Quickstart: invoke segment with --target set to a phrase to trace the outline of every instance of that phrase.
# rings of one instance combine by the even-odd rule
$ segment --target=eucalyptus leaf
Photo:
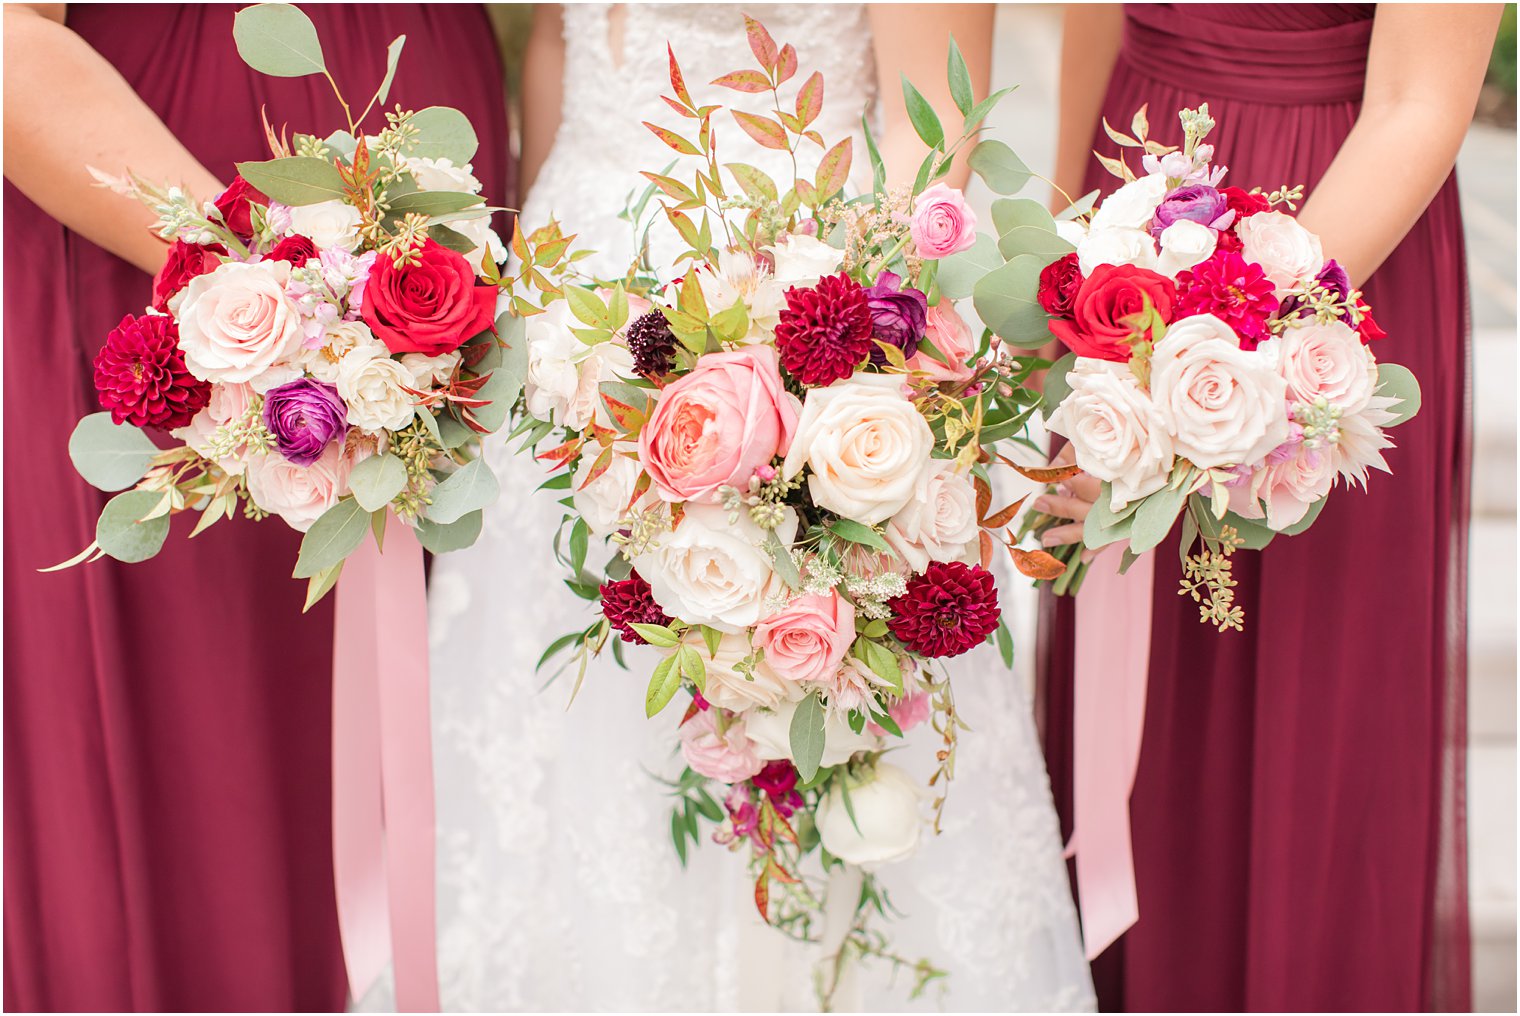
[[[995,140],[988,140],[980,143],[973,149],[966,164],[985,181],[990,189],[999,194],[1010,195],[1017,193],[1027,184],[1032,175],[1028,167],[1005,143]]]
[[[1037,300],[1039,274],[1048,261],[1032,255],[1020,255],[985,276],[975,286],[973,295],[975,311],[985,325],[1010,344],[1025,348],[1035,348],[1049,341],[1048,316]]]
[[[1387,427],[1396,426],[1412,418],[1419,412],[1422,402],[1421,390],[1417,378],[1405,367],[1399,364],[1386,363],[1378,365],[1378,396],[1398,398],[1402,401],[1387,409],[1396,418],[1382,426]]]
[[[1050,417],[1071,392],[1068,375],[1075,365],[1077,358],[1076,353],[1067,353],[1056,361],[1047,371],[1044,384],[1042,408],[1043,417],[1048,422]]]
[[[1138,555],[1152,549],[1165,539],[1183,506],[1186,496],[1183,489],[1168,486],[1144,498],[1134,515],[1130,538],[1130,548]]]
[[[410,124],[419,131],[419,137],[409,154],[414,157],[449,159],[456,166],[462,166],[472,159],[478,149],[478,140],[474,129],[465,115],[458,110],[449,107],[433,106],[416,111],[410,119]]]
[[[265,3],[247,7],[236,13],[233,28],[234,41],[240,57],[255,71],[277,77],[295,77],[324,73],[326,69],[322,51],[315,27],[309,18],[293,5],[280,3]]]
[[[303,538],[293,574],[294,578],[309,578],[341,562],[361,545],[370,528],[370,514],[355,498],[345,497],[326,511],[311,527]]]
[[[798,705],[792,717],[789,728],[789,743],[792,760],[798,771],[800,779],[805,783],[817,773],[823,755],[825,742],[825,711],[818,694],[815,690],[807,695]]]
[[[109,413],[103,412],[83,417],[76,426],[69,440],[68,449],[75,468],[88,483],[102,491],[116,491],[131,487],[145,474],[152,459],[160,450],[145,433],[134,426],[114,423]]]
[[[1106,480],[1100,487],[1099,494],[1084,523],[1082,542],[1087,548],[1094,549],[1129,538],[1135,512],[1141,502],[1133,501],[1126,506],[1126,511],[1117,515],[1111,511],[1111,486]]]
[[[406,487],[408,477],[405,464],[394,455],[388,453],[368,457],[353,467],[349,479],[349,486],[356,500],[365,511],[376,512],[382,509]]]
[[[406,35],[401,35],[391,42],[387,50],[387,67],[386,72],[376,93],[375,100],[383,106],[388,99],[390,90],[397,68],[400,55],[406,40]]]
[[[998,250],[996,241],[989,235],[978,232],[972,247],[939,261],[937,278],[941,295],[947,299],[958,300],[971,296],[977,283],[986,275],[1004,264],[1004,259]]]
[[[1232,511],[1227,512],[1223,522],[1234,528],[1239,538],[1245,542],[1238,545],[1245,550],[1263,550],[1277,534],[1267,526],[1264,519],[1257,520],[1247,519]]]
[[[96,543],[103,552],[115,559],[127,563],[136,563],[153,557],[161,548],[168,534],[170,522],[167,514],[144,520],[159,507],[164,497],[163,491],[129,490],[114,497],[106,504],[97,522]]]
[[[470,512],[487,507],[495,502],[500,492],[499,481],[484,460],[478,458],[471,461],[440,482],[432,491],[432,502],[427,508],[425,515],[432,522],[445,525],[456,521]]]
[[[237,164],[238,173],[249,183],[273,200],[292,206],[305,206],[344,198],[346,189],[338,169],[328,160],[313,157],[296,156],[259,162],[243,162]]]
[[[1055,221],[1070,221],[1091,211],[1101,193],[1100,190],[1095,189],[1080,197],[1054,216]]]
[[[462,192],[442,191],[417,191],[394,198],[390,202],[388,215],[397,218],[412,213],[428,216],[436,216],[464,210],[485,203],[479,195]]]
[[[445,450],[452,450],[463,446],[478,435],[473,429],[449,412],[443,412],[435,418],[439,432],[440,442]]]
[[[993,202],[991,208],[992,221],[999,236],[1019,226],[1034,226],[1051,233],[1055,233],[1055,220],[1040,202],[1025,198],[1000,198]]]
[[[998,247],[1000,254],[1010,259],[1020,256],[1037,256],[1043,265],[1075,250],[1074,246],[1056,233],[1037,226],[1016,226],[1000,236]]]
[[[428,227],[428,236],[435,242],[444,247],[461,255],[467,256],[473,253],[476,248],[475,242],[463,234],[444,225],[435,224]]]
[[[483,529],[483,511],[478,509],[465,514],[452,523],[440,524],[425,518],[418,518],[416,532],[419,543],[432,554],[441,554],[466,548],[474,544]]]

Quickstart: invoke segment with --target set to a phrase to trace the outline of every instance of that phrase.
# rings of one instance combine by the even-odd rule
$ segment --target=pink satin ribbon
[[[429,718],[427,619],[422,550],[409,526],[388,524],[383,555],[369,538],[347,560],[337,589],[334,662],[333,771],[334,868],[340,931],[353,1000],[363,999],[391,959],[394,963],[397,1011],[438,1012],[434,879],[434,808]]]
[[[1076,645],[1074,698],[1073,831],[1065,856],[1075,856],[1081,920],[1087,959],[1094,960],[1138,920],[1138,913],[1129,810],[1143,733],[1150,644],[1154,553],[1143,554],[1122,577],[1118,571],[1122,556],[1113,549],[1093,559],[1076,600]]]

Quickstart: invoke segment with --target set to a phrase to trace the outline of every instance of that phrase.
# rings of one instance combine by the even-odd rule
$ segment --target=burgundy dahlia
[[[221,258],[227,254],[226,248],[219,244],[204,245],[190,244],[177,239],[170,248],[164,265],[153,280],[152,307],[162,312],[167,311],[168,300],[185,287],[191,279],[212,272],[222,263]]]
[[[894,273],[883,270],[874,285],[865,291],[873,322],[874,338],[899,348],[907,355],[911,355],[925,334],[928,306],[925,294],[911,287],[901,287],[901,278]],[[873,344],[870,354],[871,362],[879,367],[887,363],[886,356],[880,347]]]
[[[647,377],[658,378],[669,372],[674,365],[674,357],[677,341],[662,310],[654,309],[643,314],[629,325],[626,334],[628,348],[633,357],[636,370]]]
[[[847,275],[841,274],[823,277],[811,290],[792,286],[785,294],[787,307],[781,311],[775,337],[782,364],[791,376],[804,385],[822,387],[852,375],[874,348],[872,340],[874,325],[867,291]]]
[[[186,426],[208,403],[212,386],[190,375],[178,343],[178,329],[171,317],[154,315],[135,317],[129,314],[111,331],[94,361],[94,381],[102,408],[108,410],[117,424],[126,423],[170,429]]]
[[[347,430],[347,408],[334,385],[308,378],[302,378],[269,390],[265,397],[263,420],[275,439],[277,449],[285,459],[297,465],[307,466],[317,461],[331,442],[343,437]]]
[[[888,623],[894,635],[908,648],[924,657],[937,658],[957,656],[979,645],[996,630],[1001,615],[993,575],[982,567],[956,562],[932,562],[924,573],[908,580],[906,593],[888,603],[894,614]]]
[[[1217,251],[1206,260],[1177,276],[1179,317],[1197,314],[1212,314],[1233,328],[1241,337],[1241,348],[1252,350],[1269,336],[1267,324],[1278,308],[1274,284],[1267,278],[1259,265],[1247,261],[1238,253]]]
[[[668,625],[672,620],[653,599],[650,585],[636,572],[631,572],[627,579],[602,584],[599,591],[602,599],[602,610],[612,628],[618,631],[623,641],[636,644],[646,644],[644,639],[630,626],[635,623]]]
[[[319,256],[318,248],[312,240],[299,234],[292,234],[284,238],[265,256],[265,260],[282,260],[298,268],[304,266],[308,260]]]

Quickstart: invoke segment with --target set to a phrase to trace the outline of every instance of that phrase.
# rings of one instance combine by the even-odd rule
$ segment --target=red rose
[[[246,242],[252,235],[251,204],[255,202],[267,206],[269,199],[240,176],[236,176],[230,186],[214,201],[214,206],[229,229],[240,239]]]
[[[1071,313],[1074,300],[1084,280],[1076,253],[1070,253],[1042,269],[1039,279],[1038,301],[1046,312],[1056,317],[1068,317]]]
[[[1079,356],[1127,362],[1131,354],[1130,344],[1142,323],[1134,319],[1144,311],[1147,300],[1165,324],[1171,322],[1176,288],[1172,281],[1152,271],[1132,266],[1101,265],[1084,281],[1073,302],[1071,320],[1055,319],[1048,324],[1054,336]]]
[[[1217,235],[1216,252],[1239,253],[1243,252],[1243,244],[1232,228],[1220,231]]]
[[[1220,189],[1220,193],[1226,198],[1228,208],[1236,212],[1236,221],[1270,209],[1270,205],[1264,196],[1258,193],[1249,193],[1238,187],[1228,186]]]
[[[265,255],[265,260],[283,260],[295,267],[301,267],[311,258],[317,257],[319,252],[314,242],[308,238],[295,233],[284,238]]]
[[[361,315],[374,333],[394,353],[418,352],[433,356],[453,351],[469,339],[491,327],[497,298],[496,286],[476,284],[476,276],[463,256],[429,239],[412,252],[414,260],[399,266],[387,255],[377,258],[364,290]]]
[[[1364,343],[1368,343],[1385,338],[1388,334],[1377,323],[1371,313],[1371,308],[1363,301],[1358,300],[1358,307],[1362,316],[1356,330]]]
[[[170,248],[166,262],[154,279],[152,294],[152,307],[161,312],[167,312],[167,301],[181,290],[192,278],[212,272],[222,263],[219,256],[225,256],[227,252],[224,246],[217,244],[201,246],[177,240]]]

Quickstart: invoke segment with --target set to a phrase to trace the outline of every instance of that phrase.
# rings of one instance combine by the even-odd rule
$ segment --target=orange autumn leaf
[[[1041,467],[1025,467],[1014,463],[1010,463],[1015,470],[1026,478],[1043,483],[1054,483],[1061,482],[1081,474],[1082,470],[1076,465]]]
[[[1011,545],[1009,551],[1015,566],[1023,575],[1038,580],[1049,580],[1057,578],[1065,572],[1067,566],[1048,552],[1043,550],[1027,551]]]

